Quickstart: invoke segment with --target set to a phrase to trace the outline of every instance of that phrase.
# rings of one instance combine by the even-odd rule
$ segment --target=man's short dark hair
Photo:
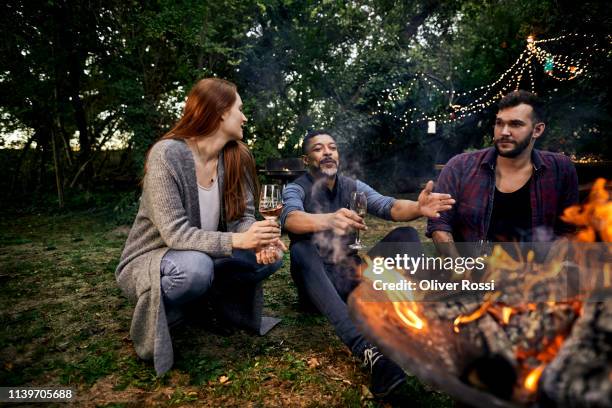
[[[332,137],[330,131],[329,131],[325,129],[319,129],[315,130],[312,130],[307,133],[302,142],[302,154],[306,155],[308,152],[307,148],[308,146],[309,140],[313,138],[314,137],[321,135],[328,135]]]
[[[545,121],[545,111],[543,103],[539,97],[535,94],[524,90],[519,90],[508,93],[498,101],[498,110],[501,111],[501,110],[517,106],[521,104],[525,104],[531,106],[533,111],[532,116],[532,120],[536,123]]]

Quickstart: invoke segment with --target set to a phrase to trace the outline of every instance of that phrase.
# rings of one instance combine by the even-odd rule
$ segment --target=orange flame
[[[538,353],[531,351],[517,351],[517,358],[523,361],[535,356],[535,359],[541,363],[538,367],[529,371],[523,383],[525,389],[531,393],[534,393],[537,389],[538,382],[544,369],[556,356],[563,344],[566,338],[566,335],[557,335],[551,342],[544,342],[544,350]]]
[[[413,302],[392,302],[395,311],[397,315],[407,326],[420,330],[425,327],[424,319],[423,321],[413,309],[415,306]]]
[[[524,388],[533,393],[533,392],[537,391],[538,382],[546,365],[542,364],[531,371],[527,376],[524,382]]]
[[[580,205],[576,205],[566,208],[561,218],[563,221],[574,224],[582,228],[575,237],[576,240],[582,242],[594,242],[596,239],[596,233],[598,233],[603,241],[608,242],[612,242],[612,201],[610,201],[610,195],[606,188],[606,180],[603,178],[599,178],[594,183],[586,204]]]
[[[509,324],[511,316],[513,313],[514,312],[512,308],[504,306],[502,309],[502,320],[505,325]]]
[[[384,294],[390,302],[397,317],[408,327],[418,330],[424,329],[426,325],[424,319],[419,316],[418,306],[413,300],[413,295],[406,292],[388,290],[384,290]],[[385,268],[380,276],[385,282],[398,283],[404,278],[400,271],[393,269],[387,269]],[[366,255],[364,258],[365,263],[361,267],[361,272],[364,279],[371,281],[376,278],[372,271],[373,261]],[[363,310],[367,313],[369,311]]]
[[[459,333],[459,326],[473,321],[477,320],[485,314],[491,306],[492,304],[491,300],[487,300],[476,310],[468,315],[460,315],[456,317],[453,323],[453,329],[455,333]]]
[[[508,306],[495,304],[487,311],[502,324],[507,326],[510,322],[511,316],[516,313],[520,312],[520,308],[510,307]]]

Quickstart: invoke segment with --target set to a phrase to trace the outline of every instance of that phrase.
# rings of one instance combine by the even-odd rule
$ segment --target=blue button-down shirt
[[[367,203],[367,210],[369,214],[382,218],[386,220],[391,220],[391,208],[395,202],[395,198],[382,195],[368,185],[359,180],[356,180],[356,191],[366,193]],[[288,183],[283,191],[283,200],[284,206],[280,218],[281,227],[284,227],[287,216],[294,211],[304,211],[304,207],[305,191],[301,186],[295,183]]]

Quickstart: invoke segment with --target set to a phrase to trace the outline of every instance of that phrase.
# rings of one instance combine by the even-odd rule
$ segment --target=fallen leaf
[[[307,363],[309,368],[315,368],[319,366],[320,366],[320,364],[317,358],[313,357],[309,358],[308,357]]]
[[[224,375],[219,378],[219,382],[222,384],[226,383],[229,379],[230,378]]]
[[[374,399],[374,397],[368,387],[362,384],[361,389],[361,394],[362,399]]]

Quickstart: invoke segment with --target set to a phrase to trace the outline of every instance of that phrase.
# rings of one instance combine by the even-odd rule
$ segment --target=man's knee
[[[314,273],[317,274],[325,274],[323,262],[315,246],[309,241],[299,241],[292,244],[290,248],[291,263],[290,266],[291,275],[296,282],[308,280],[307,276],[309,276]]]
[[[420,242],[420,239],[418,233],[415,228],[407,226],[401,227],[396,228],[386,235],[382,241],[383,242]]]
[[[314,256],[318,256],[315,246],[309,241],[303,240],[305,241],[298,241],[291,244],[290,249],[290,253],[291,259],[301,263],[302,262]]]

